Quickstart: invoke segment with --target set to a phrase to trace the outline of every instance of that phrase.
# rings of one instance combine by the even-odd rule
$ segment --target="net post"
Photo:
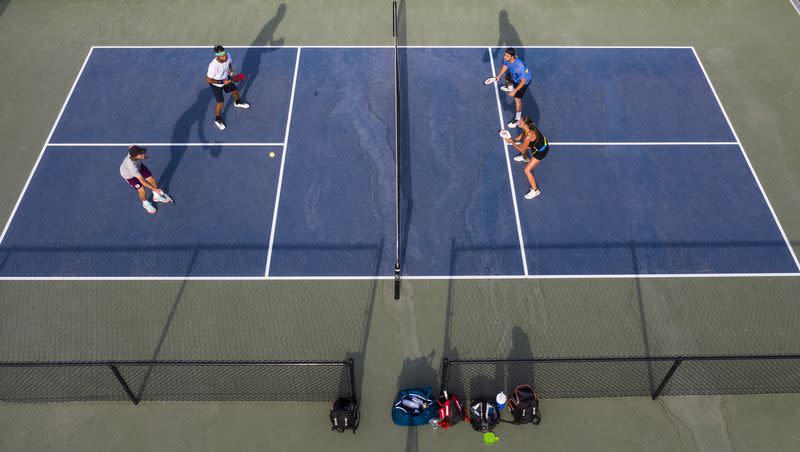
[[[140,401],[133,393],[121,374],[116,366],[117,365],[110,364],[109,366],[114,375],[118,381],[125,391],[131,401],[134,405],[138,405]]]
[[[347,365],[350,382],[349,388],[350,392],[350,399],[353,403],[357,405],[356,393],[355,382],[354,359],[350,357],[347,361]]]
[[[394,73],[395,91],[394,95],[395,107],[395,168],[396,214],[395,218],[396,236],[396,257],[394,271],[394,301],[400,300],[400,286],[401,274],[400,251],[401,244],[400,229],[401,225],[400,216],[400,148],[399,131],[400,125],[399,121],[400,111],[400,99],[398,41],[397,1],[392,1],[393,13],[393,19],[392,28],[394,48]]]
[[[395,265],[394,289],[394,300],[397,300],[396,301],[400,299],[400,266],[398,261]]]

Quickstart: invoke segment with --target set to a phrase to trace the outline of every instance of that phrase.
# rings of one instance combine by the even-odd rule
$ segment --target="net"
[[[393,0],[393,20],[392,25],[394,49],[394,74],[395,90],[394,94],[395,114],[395,177],[396,185],[395,189],[396,195],[396,251],[395,270],[394,299],[399,301],[400,295],[400,277],[401,273],[400,250],[400,154],[399,138],[400,124],[400,93],[398,45],[398,11],[397,2]]]

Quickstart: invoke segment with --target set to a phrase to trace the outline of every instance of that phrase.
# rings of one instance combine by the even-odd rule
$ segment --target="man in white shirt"
[[[173,202],[172,198],[160,188],[152,174],[142,161],[147,158],[146,153],[147,149],[135,145],[128,147],[128,154],[123,161],[120,167],[120,175],[138,192],[139,198],[145,210],[151,214],[155,214],[157,211],[155,207],[147,198],[145,188],[151,189],[153,196],[153,202],[169,203]]]
[[[214,47],[215,57],[208,66],[207,77],[207,81],[216,98],[215,115],[215,124],[220,130],[224,130],[226,126],[221,117],[221,114],[224,103],[223,91],[231,94],[234,100],[234,106],[240,108],[248,109],[250,104],[240,99],[240,95],[235,83],[229,78],[234,74],[231,57],[227,53],[223,46],[219,45]]]

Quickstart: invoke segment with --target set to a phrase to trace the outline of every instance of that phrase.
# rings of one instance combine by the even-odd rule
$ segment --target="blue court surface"
[[[550,153],[534,172],[543,194],[532,201],[522,198],[528,187],[522,168],[495,132],[513,115],[511,98],[481,81],[500,69],[500,48],[400,48],[400,130],[395,130],[393,48],[259,47],[230,49],[235,69],[248,77],[239,89],[252,108],[232,109],[227,94],[224,115],[228,128],[222,132],[213,125],[214,99],[203,77],[213,54],[206,48],[124,48],[92,49],[0,241],[0,278],[249,278],[392,277],[395,258],[395,132],[400,138],[400,253],[405,277],[514,277],[798,274],[798,263],[692,48],[524,48],[519,54],[533,72],[533,83],[523,100],[523,111],[537,122],[551,144]],[[149,147],[147,166],[177,202],[149,216],[117,171],[130,143]],[[144,76],[131,68],[152,66],[160,69]]]

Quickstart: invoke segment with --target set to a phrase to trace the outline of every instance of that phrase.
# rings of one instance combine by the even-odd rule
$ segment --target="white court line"
[[[503,145],[503,151],[507,165],[507,169],[514,210],[521,255],[523,266],[524,275],[528,277],[528,268],[519,214],[516,196],[508,149],[508,145],[501,137],[501,142]],[[488,48],[489,52],[489,60],[491,64],[492,73],[495,78],[494,87],[496,102],[501,129],[505,129],[505,126],[502,114],[502,109],[499,96],[498,84],[496,79],[497,75],[493,57],[491,54],[491,48]]]
[[[300,60],[301,48],[298,46],[297,51],[295,68],[286,125],[285,132],[283,149],[275,202],[269,241],[264,278],[268,278],[270,269],[274,238],[276,229],[282,184],[288,146],[288,139],[290,130],[295,92]]]
[[[44,154],[45,150],[64,111],[68,103],[94,49],[92,46],[88,52],[74,81],[57,117],[51,128],[46,140],[21,192],[9,217],[0,237],[0,244],[1,244],[12,222],[18,208],[25,194],[35,172]]]
[[[551,145],[578,146],[668,146],[687,145],[692,146],[715,145],[738,145],[739,143],[735,141],[728,142],[550,142]],[[134,141],[132,142],[142,146],[218,146],[222,145],[227,146],[285,146],[285,143],[239,143],[217,142],[181,143],[147,143]],[[48,143],[47,146],[52,147],[115,147],[122,146],[127,147],[131,143]]]
[[[733,133],[740,150],[750,170],[752,175],[758,186],[785,243],[793,259],[796,268],[800,271],[800,264],[776,214],[750,161],[738,135],[734,128],[728,115],[720,99],[696,50],[692,47],[693,53],[697,61],[703,72],[708,84],[712,91],[732,133]]]
[[[216,142],[194,143],[150,143],[133,141],[128,143],[48,143],[47,146],[54,147],[127,147],[134,143],[140,146],[224,146],[283,146],[285,143],[238,143]]]
[[[540,46],[489,46],[490,49],[504,49],[508,47],[513,47],[519,49],[683,49],[688,50],[692,48],[691,46],[601,46],[592,46],[570,45],[566,46],[548,45]],[[488,46],[472,45],[408,45],[404,46],[398,46],[402,48],[434,48],[438,49],[457,48],[463,48],[467,49],[476,48],[485,48]]]
[[[280,46],[264,45],[260,46],[247,45],[243,46],[226,46],[227,49],[268,48],[283,48],[287,49],[312,48],[358,49],[362,48],[367,49],[393,49],[394,45],[306,45]],[[689,46],[586,46],[574,45],[562,46],[552,45],[550,46],[514,46],[515,48],[534,49],[684,49],[688,50],[693,48]],[[206,49],[212,49],[214,45],[210,44],[208,45],[191,45],[179,46],[161,45],[139,46],[93,46],[93,48],[104,49]],[[397,48],[422,48],[445,49],[449,48],[478,49],[486,49],[487,45],[404,45]],[[491,49],[498,48],[505,48],[508,46],[487,46]]]
[[[288,45],[284,46],[264,45],[245,45],[241,46],[225,46],[226,49],[247,49],[251,48],[278,49],[323,48],[337,48],[346,49],[350,48],[359,49],[361,48],[370,49],[374,48],[379,49],[393,49],[394,45]],[[159,45],[145,46],[94,46],[95,48],[110,49],[207,49],[212,50],[214,46],[213,44],[201,46],[196,45],[180,46]],[[481,49],[486,46],[480,46]]]
[[[747,277],[800,277],[799,273],[745,273],[703,274],[694,273],[690,274],[608,274],[544,275],[490,275],[448,276],[408,276],[403,279],[429,280],[456,280],[479,279],[515,279],[526,280],[557,279],[638,279],[643,278],[652,279],[675,278],[724,278]],[[389,277],[382,277],[379,279],[388,279]]]
[[[796,278],[800,277],[800,273],[711,273],[705,274],[693,273],[691,274],[606,274],[586,275],[582,274],[570,275],[470,275],[446,276],[403,276],[403,280],[432,280],[436,281],[465,280],[547,280],[570,279],[643,279],[698,278],[752,278],[785,277]],[[0,281],[265,281],[264,276],[178,276],[110,277],[76,277],[72,276],[60,277],[35,277],[0,277]],[[391,281],[395,280],[393,276],[270,276],[268,280],[283,281]]]
[[[700,146],[707,145],[711,146],[726,145],[738,145],[738,143],[734,141],[735,142],[549,142],[550,145],[575,146],[677,146],[681,145],[694,146]]]

